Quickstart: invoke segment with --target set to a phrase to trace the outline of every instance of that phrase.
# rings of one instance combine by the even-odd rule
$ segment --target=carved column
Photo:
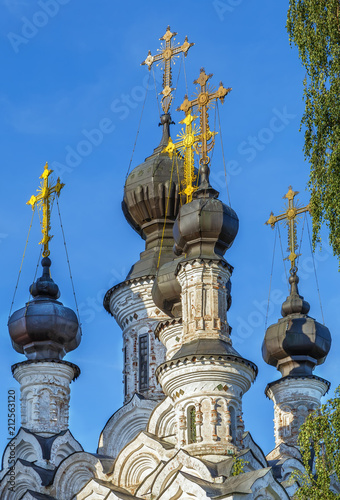
[[[227,322],[227,303],[228,293],[226,285],[230,278],[230,270],[220,262],[197,259],[181,265],[177,276],[182,288],[183,339],[182,344],[201,338],[215,338],[229,342],[229,326]]]
[[[71,363],[63,361],[52,362],[44,361],[26,361],[13,366],[13,375],[20,385],[21,391],[21,426],[32,432],[40,434],[45,436],[57,434],[68,429],[69,414],[70,386],[71,381],[78,376],[80,372],[78,367]]]
[[[325,394],[328,389],[328,382],[318,377],[308,378],[292,378],[282,379],[269,385],[266,390],[266,395],[274,402],[274,421],[275,445],[277,446],[283,443],[293,446],[297,444],[297,440],[300,427],[310,412],[320,407],[321,403],[321,397]]]

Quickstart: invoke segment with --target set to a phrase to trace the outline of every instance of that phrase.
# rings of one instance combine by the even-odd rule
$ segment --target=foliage
[[[301,486],[294,498],[301,500],[327,500],[340,499],[340,495],[333,493],[330,489],[331,481],[336,481],[340,484],[340,385],[336,391],[335,398],[330,400],[318,410],[310,414],[300,429],[298,442],[302,456],[303,464],[306,470],[305,474],[299,473],[295,476]]]
[[[243,459],[235,457],[233,459],[234,461],[231,474],[232,476],[236,476],[240,474],[244,473],[244,466],[248,464],[250,462]]]
[[[304,82],[304,92],[305,110],[302,120],[302,124],[305,128],[305,142],[304,147],[305,157],[311,164],[309,187],[311,194],[311,210],[313,221],[313,245],[320,241],[320,228],[324,220],[329,228],[329,239],[335,255],[340,257],[340,98],[340,26],[339,22],[340,8],[340,0],[289,0],[287,27],[291,44],[294,43],[298,48],[301,61],[306,70]]]

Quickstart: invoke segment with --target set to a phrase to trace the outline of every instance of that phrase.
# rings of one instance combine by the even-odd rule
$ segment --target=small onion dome
[[[8,326],[10,335],[14,349],[18,352],[26,355],[29,360],[40,359],[62,359],[66,353],[77,348],[81,339],[81,332],[76,314],[57,300],[60,295],[59,287],[50,276],[50,271],[51,261],[48,257],[44,257],[41,262],[43,269],[42,275],[36,282],[31,285],[30,290],[33,300],[29,301],[25,307],[13,313],[9,319]]]
[[[182,256],[162,265],[158,272],[152,288],[152,297],[156,306],[170,317],[182,317],[181,291],[181,287],[176,277],[176,270],[179,263],[183,260]]]
[[[164,148],[168,145],[169,135],[169,127],[172,119],[168,113],[161,116],[161,124],[163,127],[163,133],[160,145],[154,150],[153,154],[131,172],[127,178],[124,189],[124,198],[122,204],[123,213],[130,225],[145,239],[155,230],[155,223],[158,223],[156,230],[162,227],[165,217],[170,221],[174,221],[177,215],[180,204],[180,199],[176,161],[175,155],[172,159],[167,153],[163,153]],[[177,160],[178,165],[181,179],[183,178],[183,164],[182,160]],[[170,186],[170,176],[173,168],[172,182]],[[170,195],[167,214],[166,215],[167,202]]]
[[[238,232],[239,220],[234,210],[224,204],[217,198],[219,193],[210,186],[209,179],[209,167],[206,165],[202,165],[199,172],[201,180],[199,188],[193,195],[193,200],[180,208],[179,214],[174,225],[175,253],[179,254],[185,253],[188,260],[196,257],[213,259],[212,258],[221,259],[226,251],[232,244]]]
[[[290,294],[282,306],[282,318],[275,324],[268,327],[262,347],[262,353],[264,361],[269,364],[276,367],[281,373],[283,377],[288,376],[302,376],[311,375],[316,365],[322,364],[325,360],[331,346],[331,336],[328,328],[307,315],[310,308],[309,304],[299,294],[297,285],[299,280],[294,269],[291,275],[289,281],[291,287]]]

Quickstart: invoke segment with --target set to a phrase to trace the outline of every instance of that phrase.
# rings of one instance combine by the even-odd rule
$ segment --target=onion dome
[[[26,355],[29,360],[35,359],[44,360],[56,359],[61,360],[66,353],[77,348],[81,339],[81,332],[76,314],[57,300],[60,296],[59,286],[50,277],[51,260],[45,256],[41,262],[43,269],[42,275],[36,282],[31,285],[30,290],[33,299],[27,303],[25,307],[13,313],[9,319],[8,326],[14,349],[18,352]]]
[[[129,272],[128,278],[132,278],[156,274],[160,246],[162,241],[161,261],[165,262],[173,258],[172,248],[173,244],[172,228],[180,207],[180,188],[179,183],[183,177],[183,161],[174,157],[171,159],[168,154],[162,152],[169,142],[169,128],[171,121],[170,114],[163,114],[160,124],[163,128],[162,140],[151,156],[147,158],[130,173],[126,181],[124,189],[124,198],[122,204],[123,212],[128,222],[146,242],[145,250],[141,255],[140,261],[135,264]]]
[[[176,277],[176,270],[179,263],[183,260],[182,256],[162,265],[158,272],[152,288],[152,297],[155,304],[159,309],[171,317],[182,317],[181,287]]]
[[[225,252],[231,245],[237,233],[238,227],[238,219],[236,213],[217,199],[218,193],[210,186],[208,178],[210,167],[202,166],[200,171],[201,181],[199,189],[193,195],[193,201],[181,207],[174,226],[175,252],[181,254],[180,257],[164,264],[160,267],[153,285],[152,292],[153,300],[157,307],[171,317],[180,317],[182,313],[181,294],[181,287],[176,277],[176,273],[179,263],[186,259],[182,252],[187,252],[186,258],[200,257],[215,258],[221,258]],[[227,284],[228,297],[227,310],[231,305],[231,284],[229,280]]]
[[[192,202],[182,206],[174,226],[175,250],[177,254],[185,253],[188,260],[196,257],[212,259],[222,259],[225,252],[232,244],[238,232],[239,221],[237,215],[233,209],[224,204],[217,198],[219,193],[210,186],[209,179],[209,169],[208,165],[202,165],[199,172],[201,181],[198,190],[194,192]]]
[[[262,347],[262,353],[264,361],[269,364],[276,367],[281,373],[283,377],[288,376],[304,376],[311,375],[316,365],[322,364],[325,360],[331,346],[331,336],[327,327],[319,323],[314,319],[308,316],[310,306],[298,292],[298,286],[299,279],[294,268],[289,279],[290,287],[290,294],[282,306],[281,313],[283,317],[276,323],[268,327]]]

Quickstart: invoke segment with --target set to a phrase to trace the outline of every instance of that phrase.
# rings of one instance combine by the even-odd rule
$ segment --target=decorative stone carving
[[[129,442],[140,432],[146,429],[151,412],[156,406],[157,402],[149,399],[143,399],[136,393],[130,402],[123,406],[111,417],[105,426],[100,436],[98,448],[98,453],[110,456],[115,458],[124,446]]]
[[[68,428],[70,391],[69,385],[74,378],[78,368],[74,365],[61,361],[57,362],[37,361],[32,363],[28,362],[20,363],[14,366],[13,373],[15,379],[19,382],[21,389],[21,422],[22,426],[32,432],[44,435],[52,435],[60,433]]]
[[[266,395],[274,402],[274,422],[275,444],[278,447],[282,443],[293,446],[297,445],[298,431],[310,412],[320,407],[321,403],[321,397],[327,392],[329,385],[326,381],[318,377],[312,376],[310,377],[287,377],[269,385],[266,390]]]
[[[161,342],[155,338],[154,331],[159,321],[168,319],[168,317],[158,309],[152,301],[151,292],[153,284],[153,277],[147,277],[124,282],[117,286],[111,291],[110,300],[110,311],[123,331],[124,359],[123,381],[124,385],[124,404],[128,403],[135,393],[140,393],[147,399],[159,400],[164,398],[164,394],[155,377],[155,371],[158,365],[162,363],[165,359],[165,349]],[[147,333],[148,339],[148,380],[147,387],[141,388],[139,377],[139,336]]]
[[[200,259],[192,261],[180,263],[177,278],[179,280],[182,290],[183,338],[182,343],[190,342],[199,338],[218,338],[225,341],[230,342],[229,335],[229,326],[227,322],[227,304],[228,292],[226,284],[230,278],[230,269],[220,261],[206,261]]]

